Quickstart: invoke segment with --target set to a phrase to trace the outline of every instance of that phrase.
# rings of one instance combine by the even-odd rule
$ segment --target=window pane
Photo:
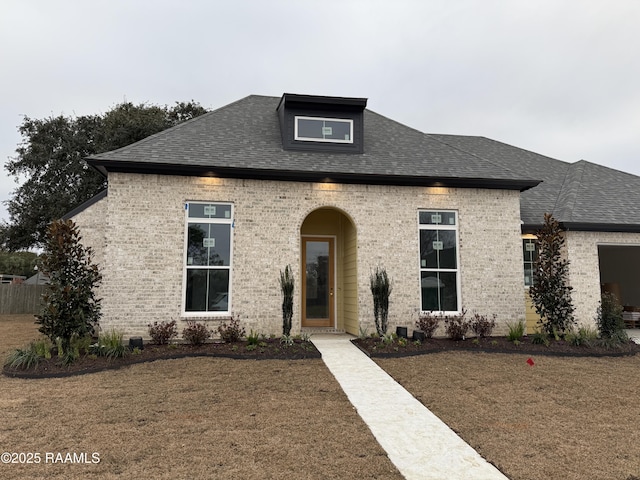
[[[438,259],[437,250],[434,250],[434,242],[438,241],[438,232],[435,230],[420,230],[420,256],[421,268],[438,268]],[[438,246],[437,243],[435,245]]]
[[[187,276],[186,305],[186,311],[228,311],[228,297],[229,271],[226,269],[187,269]]]
[[[346,140],[351,140],[351,128],[350,122],[346,122],[330,121],[328,120],[324,122],[324,128],[323,130],[325,139]]]
[[[453,230],[426,230],[422,229],[420,233],[421,268],[440,268],[453,269],[457,268],[456,239],[456,232]]]
[[[439,272],[439,278],[442,285],[440,292],[440,302],[441,310],[446,311],[458,311],[457,298],[457,285],[456,281],[457,275],[455,272]]]
[[[296,117],[297,134],[296,139],[312,139],[352,143],[352,130],[353,122],[349,120],[318,118],[310,118]]]
[[[208,311],[228,311],[228,298],[229,276],[229,271],[226,269],[209,270],[209,278],[208,307]]]
[[[306,304],[306,315],[308,319],[317,318],[329,318],[329,299],[330,291],[329,278],[330,280],[329,250],[330,246],[328,241],[308,241],[306,244],[306,257],[305,261],[306,267],[306,296],[305,300]]]
[[[319,120],[311,119],[297,119],[298,125],[298,137],[311,138],[323,139],[322,131],[323,121]]]
[[[533,284],[533,268],[531,263],[527,262],[526,261],[524,270],[525,286],[532,286]]]
[[[456,272],[421,272],[422,310],[431,311],[457,311],[457,295]]]
[[[191,218],[212,218],[231,219],[231,205],[212,204],[189,203],[188,210],[189,210],[188,215]]]
[[[457,264],[456,257],[456,232],[452,230],[437,230],[439,244],[436,245],[442,248],[439,252],[439,268],[455,269]]]
[[[207,274],[208,270],[198,269],[187,269],[186,302],[186,311],[206,311],[207,289]]]
[[[230,266],[230,224],[189,223],[188,228],[187,265],[220,266]]]
[[[452,225],[452,226],[456,224],[455,217],[455,212],[429,211],[423,211],[419,213],[419,223],[425,225]]]

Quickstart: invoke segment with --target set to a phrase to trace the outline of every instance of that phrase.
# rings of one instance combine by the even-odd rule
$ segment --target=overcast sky
[[[279,96],[288,93],[367,97],[369,109],[425,132],[484,136],[569,162],[585,160],[640,175],[640,1],[484,0],[385,0],[251,0],[1,0],[0,11],[0,160],[3,166],[21,140],[17,130],[24,115],[35,118],[103,113],[122,101],[163,105],[194,99],[207,108],[217,108],[250,94]],[[0,173],[0,202],[9,199],[17,185],[3,167]],[[8,220],[4,206],[0,206],[0,219]]]

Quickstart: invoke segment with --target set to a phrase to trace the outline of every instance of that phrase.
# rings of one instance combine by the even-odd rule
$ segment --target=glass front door
[[[302,237],[302,256],[304,264],[302,270],[303,274],[302,285],[303,300],[302,305],[302,326],[311,327],[334,327],[334,239],[321,237]]]

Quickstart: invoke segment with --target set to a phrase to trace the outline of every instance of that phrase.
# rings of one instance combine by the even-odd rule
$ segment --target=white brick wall
[[[390,325],[413,326],[420,303],[419,259],[417,213],[418,209],[451,209],[459,211],[460,259],[462,305],[471,312],[499,315],[497,334],[507,331],[504,323],[524,319],[523,279],[518,191],[351,185],[341,185],[111,173],[109,177],[109,202],[102,201],[74,218],[83,229],[95,229],[95,221],[104,224],[104,243],[99,233],[85,235],[86,243],[104,244],[102,262],[104,279],[101,294],[103,298],[103,326],[125,330],[127,334],[147,336],[147,324],[156,321],[179,319],[179,330],[185,325],[181,314],[185,220],[184,205],[187,201],[233,202],[235,210],[234,247],[232,282],[233,311],[240,314],[245,328],[268,334],[281,334],[281,299],[278,281],[279,271],[289,263],[294,269],[299,294],[300,264],[300,227],[308,214],[320,207],[335,207],[349,215],[357,228],[358,313],[361,324],[373,329],[369,273],[377,264],[384,265],[394,282],[390,308]],[[293,333],[300,329],[300,302],[297,297],[294,306]],[[211,328],[219,325],[220,319],[210,322]]]
[[[631,244],[640,245],[640,233],[592,232],[568,231],[566,235],[566,247],[570,261],[569,270],[569,283],[573,288],[572,297],[575,308],[575,319],[582,324],[595,325],[595,319],[600,299],[600,275],[598,251],[598,244],[619,245]]]

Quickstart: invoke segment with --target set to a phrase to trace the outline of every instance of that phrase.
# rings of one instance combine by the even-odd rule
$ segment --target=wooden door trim
[[[336,254],[336,249],[337,237],[334,235],[301,235],[301,327],[320,327],[335,328],[336,324],[336,310],[337,306],[336,295],[337,286],[336,269],[336,263],[337,259]],[[330,294],[329,307],[329,325],[319,324],[324,323],[324,319],[316,320],[317,319],[306,320],[306,241],[329,241],[329,278],[331,285],[330,287],[333,294]]]

